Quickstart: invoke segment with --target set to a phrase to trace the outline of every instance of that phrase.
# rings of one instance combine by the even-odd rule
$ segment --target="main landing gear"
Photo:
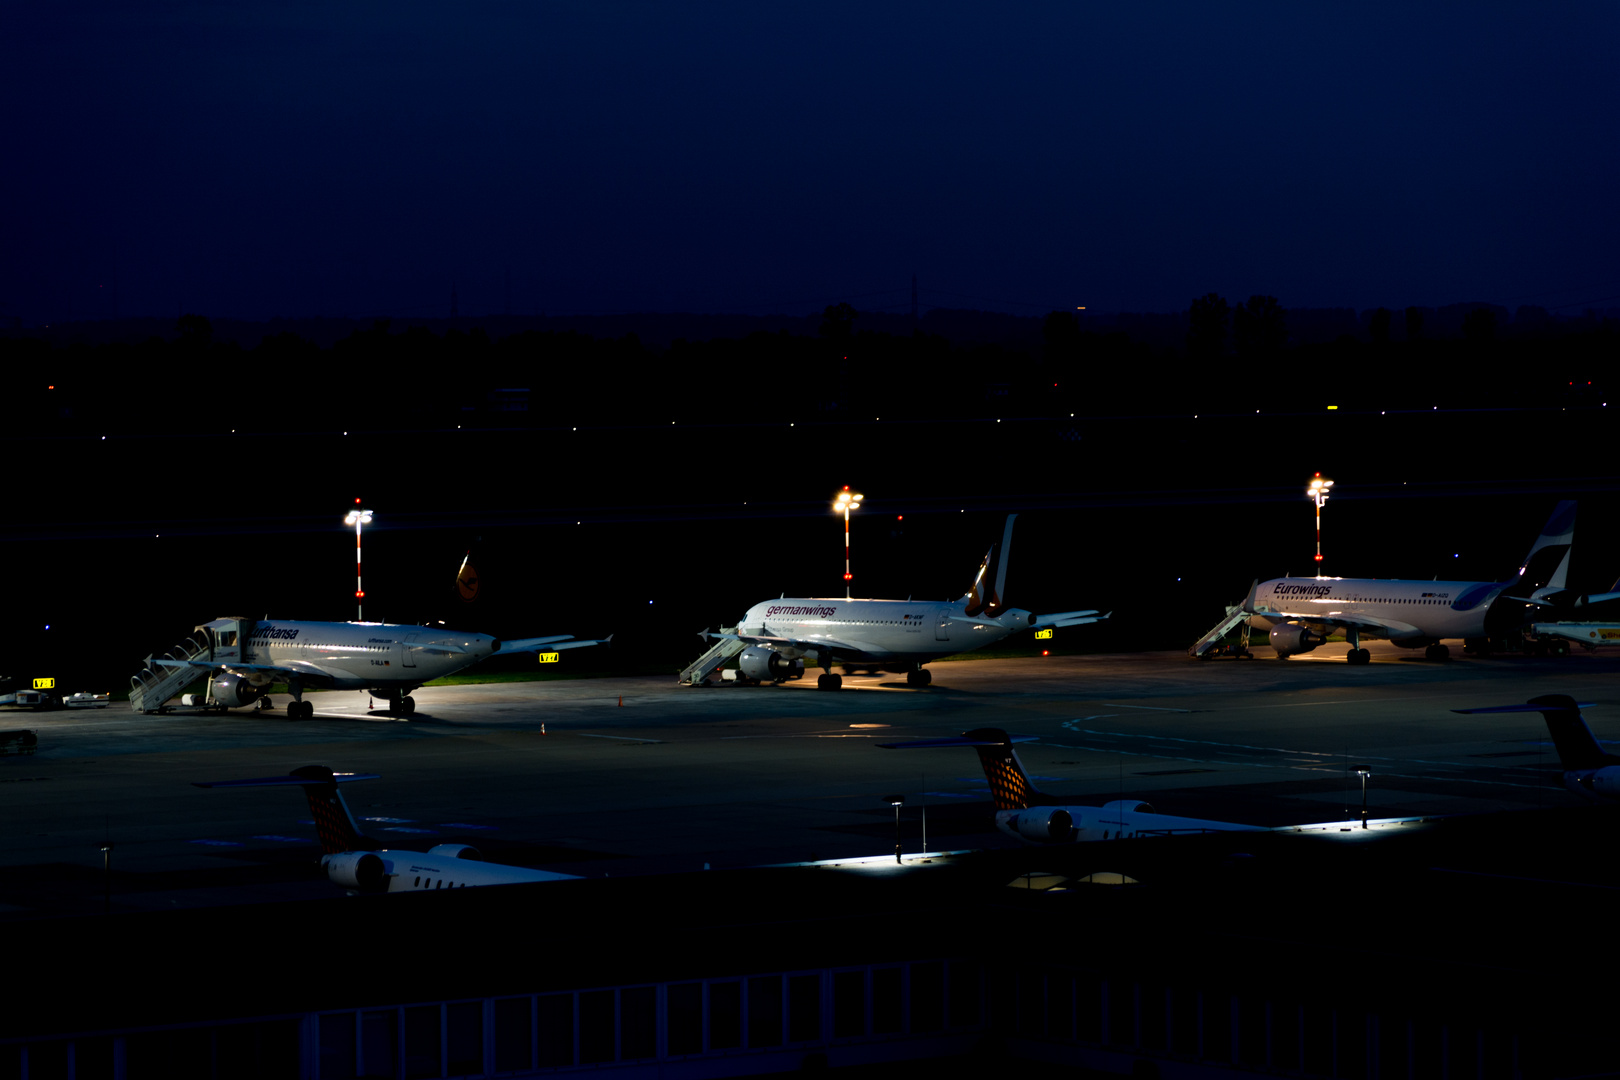
[[[403,695],[396,698],[391,697],[386,699],[387,703],[383,711],[395,715],[408,717],[414,713],[415,707],[414,699],[408,695]],[[368,709],[375,711],[375,704],[374,700],[368,703]]]
[[[1425,659],[1432,661],[1445,661],[1449,659],[1450,655],[1450,650],[1446,645],[1439,643],[1435,643],[1426,647],[1425,652]]]
[[[313,718],[314,711],[313,702],[297,700],[288,704],[286,711],[288,720],[309,720]]]
[[[1345,657],[1348,664],[1355,665],[1365,665],[1370,663],[1370,651],[1359,646],[1359,632],[1353,628],[1347,632],[1347,640],[1352,647]]]
[[[907,684],[911,686],[924,687],[931,684],[931,672],[919,665],[916,669],[906,673]]]
[[[817,685],[818,690],[840,690],[842,685],[842,676],[827,670],[818,676]]]

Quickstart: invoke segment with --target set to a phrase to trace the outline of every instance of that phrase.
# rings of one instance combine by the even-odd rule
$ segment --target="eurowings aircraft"
[[[1228,832],[1344,833],[1355,830],[1416,824],[1430,818],[1409,816],[1294,824],[1270,827],[1157,814],[1148,803],[1133,799],[1114,800],[1100,806],[1076,805],[1039,792],[1027,776],[1014,748],[1014,743],[1032,741],[1033,736],[1010,736],[1001,729],[985,728],[965,732],[959,737],[878,744],[883,749],[917,749],[966,746],[976,749],[991,791],[997,829],[1028,844],[1053,844]]]
[[[705,633],[707,639],[732,639],[748,644],[739,657],[739,670],[748,680],[778,682],[802,675],[804,659],[812,659],[824,669],[818,680],[818,689],[839,690],[842,677],[830,670],[833,664],[906,673],[908,685],[927,686],[932,674],[922,666],[931,660],[987,646],[1021,630],[1080,626],[1108,618],[1094,609],[1039,615],[1002,605],[1014,515],[1007,516],[1002,541],[990,548],[968,592],[958,600],[940,602],[782,597],[750,607],[733,634]]]
[[[1537,697],[1522,705],[1452,710],[1464,714],[1540,712],[1544,718],[1562,766],[1565,787],[1586,798],[1604,801],[1620,801],[1620,757],[1603,751],[1580,712],[1586,705],[1579,704],[1569,695],[1555,694]]]
[[[333,623],[224,618],[197,627],[200,636],[178,650],[184,656],[148,659],[148,665],[165,668],[205,669],[211,672],[208,702],[228,709],[261,703],[273,681],[284,681],[295,701],[287,707],[288,719],[310,719],[314,704],[303,700],[304,689],[364,690],[389,702],[389,709],[409,716],[416,708],[411,693],[428,681],[462,670],[494,654],[560,650],[604,643],[611,639],[576,639],[567,634],[505,641],[488,635],[418,626],[354,622]],[[143,701],[140,707],[151,712],[164,703]],[[135,679],[142,683],[151,672],[150,667]]]
[[[1270,831],[1265,827],[1156,814],[1148,803],[1132,799],[1114,800],[1099,807],[1068,804],[1038,791],[1026,774],[1012,744],[1029,740],[1033,737],[1014,737],[999,729],[983,728],[963,733],[960,737],[879,744],[884,749],[920,749],[940,747],[971,746],[976,750],[989,784],[996,812],[994,822],[1000,831],[1027,843],[1040,844],[1081,842],[1139,837],[1196,834],[1220,831]]]
[[[1560,502],[1514,577],[1498,582],[1360,579],[1327,577],[1274,579],[1253,584],[1243,607],[1252,628],[1269,630],[1269,643],[1282,659],[1319,648],[1335,630],[1344,632],[1350,644],[1348,663],[1367,664],[1371,654],[1359,645],[1362,637],[1383,638],[1407,648],[1425,647],[1428,660],[1447,660],[1450,651],[1440,640],[1461,638],[1468,644],[1488,649],[1491,639],[1532,622],[1539,612],[1574,601],[1565,588],[1573,535],[1576,503]]]
[[[391,893],[573,879],[574,875],[482,862],[477,850],[465,844],[439,844],[424,852],[385,849],[363,836],[337,785],[343,783],[377,778],[377,774],[338,773],[321,766],[306,766],[280,777],[193,783],[201,788],[229,788],[275,786],[300,786],[305,791],[323,853],[320,864],[334,884],[356,893]]]

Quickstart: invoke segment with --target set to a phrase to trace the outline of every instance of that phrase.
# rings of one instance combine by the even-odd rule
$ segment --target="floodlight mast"
[[[850,511],[859,509],[863,494],[851,493],[849,486],[845,485],[835,499],[833,506],[835,513],[841,513],[844,521],[845,557],[844,579],[846,583],[846,600],[851,598],[850,540],[849,521]]]
[[[355,498],[356,507],[350,510],[344,519],[344,524],[353,526],[355,530],[356,544],[356,580],[357,622],[363,622],[363,602],[364,596],[362,578],[361,545],[362,525],[370,523],[373,519],[372,511],[360,508],[361,499]]]
[[[1321,549],[1321,513],[1322,507],[1330,496],[1329,490],[1335,482],[1330,479],[1323,479],[1320,472],[1316,472],[1307,489],[1306,496],[1315,502],[1316,510],[1316,550],[1315,559],[1320,573],[1320,565],[1323,560]]]

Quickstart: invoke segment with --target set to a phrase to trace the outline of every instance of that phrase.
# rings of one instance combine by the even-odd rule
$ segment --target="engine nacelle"
[[[739,655],[739,669],[747,678],[758,681],[776,681],[801,678],[804,672],[804,663],[802,659],[787,659],[777,652],[760,646],[750,646]]]
[[[344,888],[366,893],[386,892],[391,866],[379,855],[372,852],[344,852],[327,856],[322,860],[331,881]]]
[[[213,697],[218,704],[232,708],[250,705],[263,696],[266,687],[254,685],[247,677],[238,674],[226,672],[215,677],[212,686]]]
[[[1073,839],[1075,831],[1073,820],[1069,811],[1063,808],[1036,807],[1016,812],[1005,821],[1006,826],[1023,839],[1039,843],[1056,843],[1067,842]]]
[[[1582,794],[1612,800],[1620,799],[1620,766],[1611,765],[1593,770],[1569,775],[1568,786]]]
[[[1277,652],[1280,657],[1312,651],[1326,642],[1326,636],[1313,631],[1307,626],[1297,623],[1285,623],[1273,626],[1269,633],[1269,643]]]
[[[440,844],[429,848],[426,854],[439,857],[473,861],[482,861],[481,853],[472,846],[463,844]]]
[[[1132,799],[1116,800],[1104,804],[1102,809],[1128,813],[1144,813],[1151,814],[1155,812],[1152,806],[1148,803]]]

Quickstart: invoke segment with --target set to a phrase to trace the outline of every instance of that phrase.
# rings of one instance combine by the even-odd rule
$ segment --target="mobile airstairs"
[[[684,685],[702,686],[710,675],[727,661],[745,649],[747,644],[733,638],[722,638],[717,641],[702,655],[679,674],[678,683]],[[724,634],[736,634],[737,627],[722,628],[717,633]],[[707,639],[707,632],[699,634],[700,638]]]
[[[1201,659],[1210,659],[1220,655],[1233,655],[1241,658],[1253,656],[1249,649],[1250,635],[1249,612],[1245,610],[1245,604],[1227,606],[1225,617],[1188,649],[1189,655]],[[1232,646],[1223,646],[1221,643],[1225,636],[1241,625],[1240,641]]]
[[[207,667],[196,665],[235,660],[240,656],[241,645],[253,627],[253,619],[224,619],[196,627],[192,635],[164,654],[154,654],[147,657],[140,672],[131,678],[130,703],[133,711],[144,713],[165,711],[166,703],[188,685],[210,673]],[[211,704],[212,688],[206,698]]]

